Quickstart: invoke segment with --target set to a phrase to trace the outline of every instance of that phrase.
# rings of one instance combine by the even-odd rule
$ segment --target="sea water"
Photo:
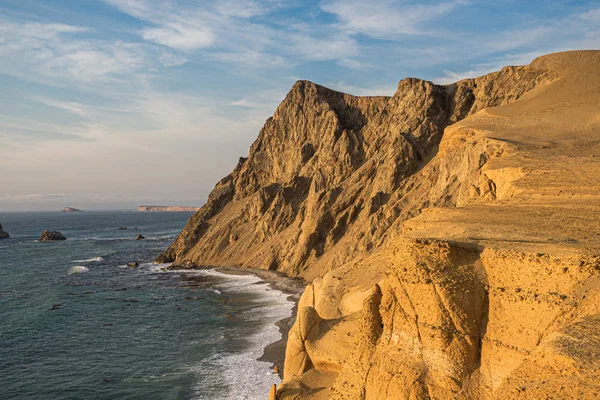
[[[273,289],[252,275],[227,275],[215,271],[165,272],[151,261],[170,244],[189,218],[189,213],[90,212],[77,213],[0,213],[0,222],[12,238],[0,241],[0,399],[264,399],[273,383],[280,382],[269,363],[257,361],[266,345],[281,338],[275,322],[290,315],[293,305],[283,293]],[[44,229],[61,231],[69,240],[44,243],[36,241]],[[133,270],[125,265],[135,260],[141,265]],[[138,233],[146,236],[145,240],[134,240]]]

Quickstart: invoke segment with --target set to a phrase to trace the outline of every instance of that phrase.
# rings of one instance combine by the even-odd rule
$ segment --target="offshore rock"
[[[8,233],[4,231],[2,226],[0,223],[0,239],[6,239],[10,237]]]
[[[62,241],[67,239],[61,232],[55,231],[50,231],[47,230],[43,231],[39,240],[40,242],[57,241]]]

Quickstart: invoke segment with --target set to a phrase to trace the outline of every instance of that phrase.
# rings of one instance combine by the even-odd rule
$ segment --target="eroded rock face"
[[[2,226],[0,223],[0,239],[6,239],[10,237],[9,234],[4,231]]]
[[[44,231],[43,231],[41,236],[39,240],[41,242],[56,241],[60,241],[68,239],[60,232],[56,231],[50,231],[46,230]]]
[[[299,304],[299,315],[290,335],[283,385],[279,387],[279,399],[311,398],[312,391],[328,379],[333,381],[323,398],[340,399],[438,398],[449,399],[561,398],[593,398],[600,395],[600,384],[595,380],[600,352],[597,327],[598,306],[593,304],[600,294],[600,287],[591,284],[599,277],[600,257],[585,255],[554,256],[508,250],[494,250],[430,240],[404,240],[379,250],[381,254],[372,256],[387,264],[387,271],[372,288],[364,291],[362,307],[357,312],[346,305],[360,290],[360,272],[354,267],[332,271],[308,287]],[[344,279],[338,287],[326,282],[336,276]],[[312,380],[317,386],[306,386],[307,379]]]
[[[160,260],[196,266],[219,265],[267,268],[305,277],[310,282],[298,304],[298,318],[289,334],[283,382],[270,396],[277,399],[485,399],[600,398],[600,207],[600,125],[598,121],[600,51],[557,53],[536,59],[529,67],[508,67],[497,73],[443,87],[415,79],[402,80],[394,97],[353,97],[299,81],[262,130],[247,159],[241,159],[235,170],[218,184],[205,206],[191,218],[186,228]]]
[[[233,265],[271,269],[311,278],[321,275],[320,271],[340,264],[376,247],[387,230],[398,219],[402,220],[417,214],[429,198],[406,205],[406,193],[415,189],[405,183],[436,151],[446,126],[485,107],[500,105],[515,100],[534,87],[555,77],[552,73],[527,67],[508,67],[499,72],[445,86],[413,78],[401,80],[394,97],[357,97],[337,92],[307,81],[298,81],[262,129],[247,158],[241,158],[233,172],[217,184],[206,203],[190,220],[173,245],[156,261],[182,263],[188,260],[200,265]],[[435,201],[437,205],[455,202],[458,198],[448,198],[446,190]]]

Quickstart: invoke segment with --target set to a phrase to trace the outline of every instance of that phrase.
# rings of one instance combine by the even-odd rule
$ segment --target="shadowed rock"
[[[2,226],[0,223],[0,239],[6,239],[10,237],[9,234],[4,231]]]
[[[41,236],[39,240],[41,242],[56,241],[60,241],[68,239],[61,233],[62,232],[45,230],[46,231],[43,231]]]

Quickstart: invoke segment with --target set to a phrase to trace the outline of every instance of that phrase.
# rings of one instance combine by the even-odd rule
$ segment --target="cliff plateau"
[[[218,183],[204,206],[191,217],[185,229],[158,261],[186,267],[206,265],[272,269],[310,281],[299,303],[297,319],[288,339],[283,383],[270,396],[279,399],[372,399],[403,398],[412,399],[595,398],[600,395],[600,83],[600,51],[576,51],[542,56],[527,66],[505,67],[501,71],[443,86],[412,78],[401,80],[393,97],[355,97],[299,80],[262,129],[247,158],[242,158],[232,173]]]

